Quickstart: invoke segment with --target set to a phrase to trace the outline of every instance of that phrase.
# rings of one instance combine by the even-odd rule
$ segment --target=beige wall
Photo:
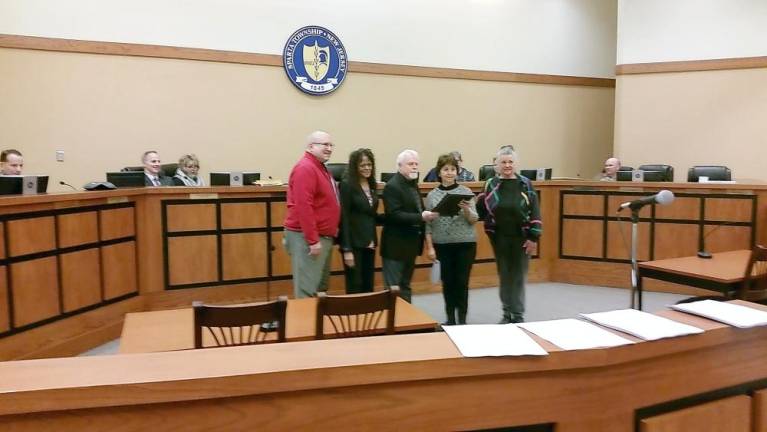
[[[351,73],[341,89],[327,97],[307,97],[292,87],[281,68],[196,61],[6,49],[0,49],[0,147],[16,147],[25,154],[26,172],[52,175],[49,191],[64,190],[57,181],[64,180],[78,186],[92,180],[104,180],[104,172],[139,163],[139,155],[146,149],[157,149],[166,163],[188,151],[199,155],[205,176],[211,170],[258,170],[265,176],[286,179],[290,168],[302,151],[305,134],[318,127],[332,132],[337,148],[332,161],[344,162],[351,150],[361,146],[372,148],[377,156],[379,171],[392,171],[396,154],[405,147],[421,151],[423,161],[431,166],[440,152],[462,149],[467,166],[472,170],[489,161],[499,145],[511,143],[518,148],[524,167],[554,167],[554,176],[593,176],[612,150],[614,93],[613,88],[531,84],[391,76]],[[55,150],[65,150],[65,162],[55,162]]]
[[[753,69],[631,75],[617,76],[616,88],[615,153],[628,165],[636,166],[645,163],[666,163],[674,166],[676,181],[686,181],[686,171],[691,165],[706,164],[726,165],[733,169],[733,179],[756,179],[767,182],[767,172],[764,168],[767,152],[767,68]]]

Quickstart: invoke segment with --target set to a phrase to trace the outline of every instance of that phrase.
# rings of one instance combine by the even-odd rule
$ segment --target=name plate
[[[127,196],[123,196],[119,197],[111,197],[107,198],[107,203],[110,204],[124,203],[129,201]]]
[[[194,194],[189,194],[189,199],[218,199],[219,195],[218,193],[192,193]]]

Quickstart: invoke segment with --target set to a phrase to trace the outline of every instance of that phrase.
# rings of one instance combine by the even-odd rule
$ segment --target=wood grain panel
[[[100,225],[100,236],[101,240],[107,240],[126,237],[135,235],[135,212],[134,208],[121,208],[117,209],[104,210],[100,211],[101,224]]]
[[[698,250],[698,225],[655,223],[654,260],[695,255]]]
[[[601,257],[603,245],[603,221],[581,220],[572,220],[564,219],[563,224],[562,253],[569,256],[590,257]]]
[[[223,203],[221,206],[221,224],[223,229],[252,228],[261,228],[266,227],[266,203]]]
[[[64,248],[98,241],[98,227],[97,212],[90,212],[58,215],[57,226],[59,238],[59,247]]]
[[[704,239],[704,246],[708,252],[721,252],[742,249],[751,249],[751,230],[749,227],[733,226],[716,226],[706,225],[704,231],[707,235]]]
[[[268,276],[267,267],[267,250],[266,233],[243,233],[239,234],[230,234],[222,236],[223,279],[227,280],[263,277]]]
[[[613,259],[630,259],[631,247],[631,223],[628,221],[624,222],[608,221],[607,257]],[[638,237],[637,254],[639,260],[650,260],[650,223],[639,223],[637,237]]]
[[[12,264],[10,268],[13,294],[14,325],[18,327],[58,315],[59,311],[59,299],[56,257],[50,257]]]
[[[169,281],[171,285],[217,281],[218,277],[217,268],[217,243],[216,236],[196,236],[192,237],[175,237],[168,240]]]
[[[285,202],[270,202],[271,220],[271,227],[279,227],[283,226],[284,221],[287,211]]]
[[[4,332],[10,329],[9,301],[7,286],[6,273],[7,269],[6,266],[0,266],[0,333]]]
[[[215,204],[190,204],[188,205],[171,205],[167,206],[167,222],[168,232],[190,231],[203,230],[212,230],[216,229],[216,208]]]
[[[603,204],[604,206],[604,196],[600,195],[565,194],[563,198],[563,205],[562,214],[567,215],[579,215],[602,216],[604,213]]]
[[[333,271],[344,271],[343,260],[343,256],[339,248],[333,247],[331,251],[331,255],[330,270]]]
[[[749,57],[680,61],[658,62],[627,64],[616,65],[616,75],[660,73],[705,71],[762,68],[767,67],[767,56],[760,57]]]
[[[707,432],[751,432],[751,397],[740,395],[703,404],[657,416],[641,420],[640,425],[640,432],[673,432],[684,431]]]
[[[374,262],[374,267],[377,268],[381,268],[382,266],[382,258],[380,254],[380,245],[382,229],[382,226],[377,226],[376,229],[378,242],[378,246],[376,250]]]
[[[748,199],[707,198],[705,201],[705,219],[709,221],[712,220],[747,222],[751,221],[752,211],[752,201]]]
[[[767,390],[758,390],[753,393],[752,402],[753,400],[752,410],[753,426],[752,430],[755,432],[767,432]]]
[[[51,250],[55,249],[55,244],[54,217],[43,217],[8,221],[8,238],[9,256],[16,256]]]
[[[69,312],[101,302],[101,274],[98,248],[60,255],[61,265],[61,278],[64,312]]]
[[[0,259],[2,259],[6,258],[5,241],[5,234],[4,223],[0,221]]]
[[[477,222],[475,225],[475,233],[477,241],[477,250],[476,259],[494,259],[494,255],[491,243],[487,235],[484,231],[484,222]]]
[[[696,220],[700,220],[700,203],[701,199],[696,197],[676,197],[672,204],[668,205],[656,205],[656,210],[655,217],[661,219],[673,219]]]
[[[102,266],[104,285],[104,299],[109,300],[129,293],[138,291],[135,242],[126,242],[101,248]]]
[[[617,212],[621,204],[627,202],[646,197],[648,195],[610,195],[608,198],[608,215],[613,216],[617,214],[623,217],[630,218],[631,214],[630,210],[624,210],[620,212]],[[651,206],[644,206],[639,213],[640,218],[651,218]]]
[[[272,255],[272,272],[273,276],[279,276],[292,275],[290,256],[288,254],[282,242],[283,240],[283,232],[276,232],[271,233],[272,239],[273,250],[271,251]]]

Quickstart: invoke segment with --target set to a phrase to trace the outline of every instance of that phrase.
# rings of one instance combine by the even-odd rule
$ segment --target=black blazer
[[[367,197],[359,185],[352,185],[346,179],[339,184],[341,209],[340,240],[340,246],[343,251],[349,251],[353,248],[365,248],[372,242],[377,245],[376,223],[379,218],[377,212],[379,201],[375,188],[371,189],[372,199],[372,206],[369,202]]]
[[[158,176],[158,179],[160,183],[160,186],[174,186],[172,178],[164,176],[161,172]],[[145,186],[154,186],[153,182],[150,179],[145,173],[144,180],[145,178]]]
[[[397,172],[387,183],[383,191],[383,195],[385,211],[385,219],[381,243],[381,256],[388,259],[401,260],[413,259],[422,253],[424,240],[424,224],[421,213],[423,208],[422,200],[415,180],[410,180]]]

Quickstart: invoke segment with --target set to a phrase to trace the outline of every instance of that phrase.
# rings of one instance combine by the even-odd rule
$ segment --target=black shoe
[[[507,324],[512,323],[512,319],[509,317],[504,316],[499,322],[498,324]]]
[[[440,326],[449,326],[456,325],[456,322],[452,321],[448,321],[440,324],[442,325]]]
[[[510,322],[513,323],[517,324],[518,323],[524,323],[524,318],[522,317],[515,317],[511,319]]]

